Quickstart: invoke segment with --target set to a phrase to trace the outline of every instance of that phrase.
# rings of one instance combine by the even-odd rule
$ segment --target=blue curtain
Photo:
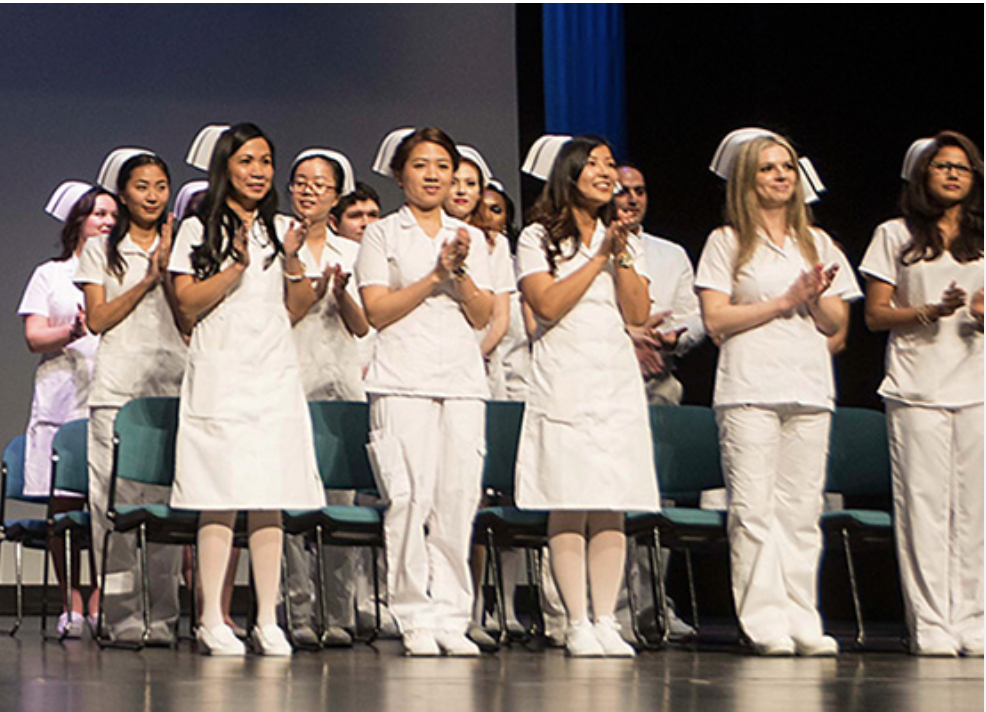
[[[626,155],[624,16],[622,4],[543,4],[543,59],[546,132],[565,134],[595,133],[609,138],[619,157]]]

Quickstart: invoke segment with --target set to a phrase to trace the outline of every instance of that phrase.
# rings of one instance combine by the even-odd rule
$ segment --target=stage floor
[[[981,712],[984,701],[984,663],[982,659],[919,659],[895,652],[845,653],[836,659],[763,659],[746,656],[732,646],[647,652],[632,660],[571,660],[559,650],[535,652],[517,646],[479,659],[406,659],[397,641],[380,641],[376,646],[298,654],[290,659],[212,659],[198,655],[189,641],[175,648],[140,651],[101,650],[89,639],[58,644],[41,642],[37,618],[30,618],[16,638],[0,636],[0,712],[224,712],[268,712],[321,710],[351,712],[633,712],[640,709],[682,712]],[[5,631],[11,619],[0,619]]]

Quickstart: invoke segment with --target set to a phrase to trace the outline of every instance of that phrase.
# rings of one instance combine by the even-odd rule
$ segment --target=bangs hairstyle
[[[330,166],[335,182],[336,195],[341,197],[345,178],[345,174],[343,168],[336,160],[324,155],[314,154],[296,163],[292,167],[288,182],[289,189],[293,183],[298,169],[302,164],[307,163],[313,160],[321,160]]]
[[[581,204],[581,196],[577,184],[580,176],[589,159],[590,153],[599,146],[605,146],[613,153],[612,146],[603,138],[593,135],[584,135],[572,139],[562,146],[542,191],[529,213],[528,222],[541,224],[545,231],[542,243],[552,276],[556,275],[558,263],[572,258],[578,252],[580,239],[573,209]],[[599,209],[596,217],[608,226],[615,216],[615,206],[611,201]]]
[[[81,232],[83,224],[94,212],[98,197],[105,195],[112,199],[119,215],[119,203],[115,195],[97,185],[84,193],[73,206],[63,225],[60,235],[60,242],[61,250],[55,261],[66,261],[74,255],[82,238]]]
[[[389,167],[395,178],[400,179],[404,167],[413,149],[423,143],[434,143],[445,149],[451,158],[453,165],[453,172],[457,170],[462,160],[455,143],[443,130],[433,127],[424,127],[416,130],[403,139],[398,146],[390,163]]]
[[[761,218],[761,209],[756,190],[756,183],[760,167],[760,156],[763,150],[772,146],[782,146],[787,152],[795,168],[796,180],[794,192],[786,207],[786,225],[791,236],[795,238],[802,256],[809,265],[818,264],[819,256],[811,231],[812,219],[810,210],[805,203],[805,194],[798,163],[798,154],[787,140],[780,137],[758,137],[743,144],[739,148],[728,179],[725,221],[736,233],[739,248],[733,272],[734,279],[740,270],[752,257],[759,245],[759,231],[765,227]]]
[[[233,237],[244,223],[228,204],[233,194],[233,190],[229,177],[229,162],[233,155],[249,141],[259,138],[266,140],[274,159],[274,146],[260,128],[251,123],[242,123],[230,127],[219,138],[210,161],[209,174],[209,186],[196,217],[203,222],[204,230],[203,242],[192,250],[191,261],[196,277],[201,280],[216,274],[225,260],[231,257],[233,252]],[[277,195],[272,183],[270,190],[257,205],[258,218],[275,250],[275,256],[283,253],[283,246],[275,231],[275,217],[277,209]]]
[[[958,234],[947,249],[959,263],[967,263],[983,258],[983,165],[982,156],[976,145],[967,137],[957,132],[943,131],[935,136],[932,142],[921,154],[913,172],[913,179],[905,183],[901,194],[900,207],[912,238],[902,253],[901,260],[905,266],[921,261],[933,261],[939,258],[945,250],[945,242],[938,222],[944,215],[948,206],[940,204],[930,193],[927,183],[931,163],[942,148],[951,146],[961,149],[966,155],[973,172],[973,183],[969,195],[962,201]]]
[[[125,267],[123,259],[119,251],[119,244],[130,230],[131,218],[129,211],[124,202],[119,196],[125,193],[133,172],[138,168],[150,165],[158,166],[163,172],[170,188],[171,182],[170,172],[165,162],[156,154],[142,153],[129,158],[121,167],[117,181],[118,191],[117,199],[118,209],[118,218],[107,240],[107,260],[110,272],[122,282]],[[155,227],[159,235],[170,214],[166,208],[162,213]]]

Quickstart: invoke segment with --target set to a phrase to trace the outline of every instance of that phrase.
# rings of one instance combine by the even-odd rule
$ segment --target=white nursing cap
[[[155,155],[151,150],[136,148],[119,148],[112,151],[104,160],[95,182],[111,193],[118,194],[119,190],[118,182],[120,170],[127,161],[136,156],[143,155]]]
[[[913,142],[906,153],[902,167],[901,178],[909,182],[920,176],[913,175],[916,171],[919,160],[925,151],[929,149],[934,143],[934,138],[929,137],[919,139]]]
[[[208,180],[194,180],[186,183],[180,188],[175,199],[173,212],[175,221],[180,221],[186,217],[192,198],[199,193],[208,189]]]
[[[373,172],[386,177],[395,177],[390,168],[390,164],[400,144],[404,139],[416,130],[413,128],[402,128],[393,130],[384,138],[379,147],[375,158],[372,167]]]
[[[784,140],[777,133],[761,128],[742,128],[729,133],[720,143],[709,167],[711,171],[724,180],[728,179],[740,147],[750,141],[761,138],[769,138],[777,140]],[[811,204],[819,201],[821,193],[825,192],[826,188],[810,160],[806,156],[798,159],[800,176],[805,196],[805,203]]]
[[[90,184],[79,181],[65,181],[57,187],[49,199],[44,212],[64,223],[71,211],[82,196],[94,187]]]
[[[343,175],[343,185],[339,187],[338,195],[341,197],[355,191],[355,178],[353,169],[350,160],[343,154],[333,150],[322,148],[311,148],[303,151],[296,156],[291,165],[292,174],[296,166],[302,162],[311,158],[320,157],[333,161],[339,164],[342,169]]]
[[[529,150],[522,167],[521,171],[545,182],[549,177],[559,152],[564,145],[573,139],[569,135],[544,135],[535,141]]]
[[[477,149],[467,145],[457,145],[456,147],[461,157],[470,161],[476,165],[482,175],[484,184],[488,184],[492,179],[492,172],[482,156]]]
[[[495,189],[501,193],[506,194],[505,186],[498,180],[492,177],[487,183],[487,187]]]
[[[208,171],[214,149],[219,138],[231,126],[220,124],[206,125],[200,130],[193,140],[186,158],[186,163],[202,171]]]

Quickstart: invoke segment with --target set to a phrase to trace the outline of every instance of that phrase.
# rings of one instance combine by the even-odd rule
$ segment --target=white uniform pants
[[[368,449],[378,484],[388,507],[384,522],[390,609],[403,632],[415,629],[440,629],[464,633],[471,618],[473,591],[468,561],[473,521],[480,499],[484,458],[485,406],[481,400],[449,399],[397,396],[372,396],[370,400],[371,434]]]
[[[93,553],[98,574],[102,576],[104,534],[110,527],[107,513],[113,457],[113,424],[119,409],[114,407],[90,408],[88,431],[89,492],[92,517]],[[110,633],[143,625],[135,533],[126,535],[114,534],[110,540],[104,601],[105,621]],[[178,591],[182,552],[180,546],[151,545],[147,549],[150,610],[151,623],[176,623],[180,612]],[[169,489],[120,480],[116,490],[118,504],[168,503],[170,495]]]
[[[981,643],[984,631],[984,590],[983,586],[984,506],[984,409],[982,404],[955,409],[921,407],[886,401],[894,491],[895,533],[908,625],[915,645],[919,647],[947,633],[957,645]]]
[[[830,422],[830,411],[796,406],[736,406],[716,409],[723,467],[728,493],[728,532],[731,550],[732,586],[735,606],[742,629],[754,644],[788,638],[812,642],[823,634],[816,604],[818,569],[822,545],[819,518],[822,511]]]

